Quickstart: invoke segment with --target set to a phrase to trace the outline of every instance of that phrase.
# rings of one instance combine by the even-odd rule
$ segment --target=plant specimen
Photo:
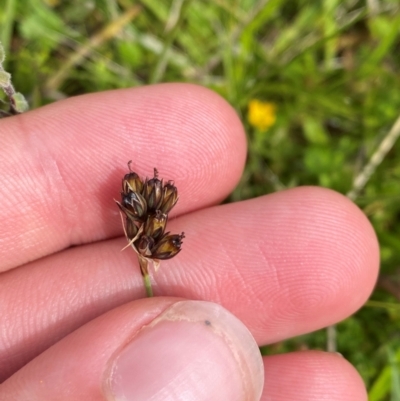
[[[152,298],[153,294],[149,274],[149,264],[152,263],[157,271],[161,260],[169,259],[175,256],[180,252],[184,233],[178,234],[171,234],[165,231],[168,218],[168,214],[178,201],[178,194],[177,189],[173,182],[169,181],[165,184],[158,177],[158,170],[154,168],[154,178],[142,180],[130,167],[132,161],[128,161],[129,172],[123,177],[122,184],[121,201],[116,201],[122,213],[125,234],[128,241],[127,247],[131,246],[138,256],[140,268],[144,281],[147,295]]]
[[[11,74],[5,71],[3,67],[3,63],[5,59],[5,55],[3,47],[0,42],[0,87],[4,92],[8,100],[8,106],[8,110],[4,110],[0,109],[0,118],[2,118],[22,113],[28,109],[28,104],[24,97],[21,93],[15,91],[14,87],[11,81]],[[0,103],[7,103],[2,101]]]

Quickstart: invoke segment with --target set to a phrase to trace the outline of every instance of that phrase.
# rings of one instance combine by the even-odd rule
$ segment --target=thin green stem
[[[151,283],[150,276],[148,270],[148,259],[138,254],[138,257],[140,268],[144,283],[147,297],[153,297],[153,293]]]
[[[144,286],[145,284],[146,293],[147,297],[153,297],[153,292],[151,284],[150,276],[151,275],[147,274],[143,276]]]

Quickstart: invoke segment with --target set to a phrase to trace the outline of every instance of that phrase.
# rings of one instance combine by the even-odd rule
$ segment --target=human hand
[[[257,400],[265,378],[261,401],[320,400],[328,395],[331,401],[361,401],[367,399],[363,383],[353,367],[338,355],[311,351],[264,357],[262,361],[248,328],[259,346],[275,342],[336,323],[358,309],[371,293],[378,271],[378,244],[368,219],[348,199],[332,191],[314,187],[301,187],[238,203],[213,207],[230,193],[240,178],[246,155],[245,136],[240,121],[229,105],[216,94],[200,87],[181,84],[166,84],[76,97],[0,121],[1,198],[0,219],[0,303],[2,324],[0,338],[0,381],[0,400],[60,401],[163,400]],[[120,252],[126,243],[115,201],[129,159],[139,176],[150,176],[156,166],[162,178],[175,180],[181,199],[170,214],[169,231],[187,234],[179,256],[163,263],[153,278],[154,299],[146,299],[136,256],[130,249]],[[188,301],[184,299],[210,301],[214,303]]]

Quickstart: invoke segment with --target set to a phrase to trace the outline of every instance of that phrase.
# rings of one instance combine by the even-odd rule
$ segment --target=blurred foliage
[[[12,73],[14,86],[29,99],[32,108],[66,97],[83,93],[161,82],[178,81],[194,82],[217,91],[231,103],[242,117],[247,129],[249,145],[248,161],[242,181],[229,200],[236,201],[299,185],[313,184],[331,188],[345,194],[351,189],[353,180],[390,129],[400,112],[400,8],[398,0],[326,0],[319,2],[303,0],[220,0],[210,1],[170,0],[166,1],[144,0],[135,2],[128,0],[19,0],[4,0],[0,10],[0,38],[7,54],[5,68]],[[363,376],[370,391],[371,401],[399,400],[399,339],[400,259],[400,144],[397,143],[380,165],[356,201],[373,223],[380,241],[382,253],[382,274],[372,298],[378,304],[365,307],[355,315],[338,325],[338,350],[356,366]],[[248,104],[255,100],[275,105],[276,123],[264,131],[247,123]],[[325,330],[269,347],[266,353],[308,348],[325,348]]]

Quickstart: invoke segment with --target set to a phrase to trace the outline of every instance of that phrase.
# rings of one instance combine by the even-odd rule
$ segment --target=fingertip
[[[282,225],[288,225],[287,231],[296,232],[298,236],[289,242],[293,251],[292,258],[309,262],[327,291],[337,292],[337,296],[331,298],[337,306],[340,296],[346,300],[347,314],[352,313],[362,306],[371,293],[375,285],[379,269],[379,245],[374,229],[366,216],[359,207],[345,196],[333,190],[320,187],[305,186],[295,188],[275,194],[276,198],[285,198],[285,203],[275,198],[274,203],[280,203],[286,207],[286,212],[281,210],[277,213],[287,217],[282,219]],[[287,219],[288,213],[294,218]]]
[[[255,341],[246,327],[235,317],[219,305],[201,301],[182,301],[174,304],[149,325],[145,327],[136,335],[135,339],[122,350],[114,360],[111,371],[111,380],[106,380],[110,385],[108,393],[110,400],[132,400],[141,399],[164,400],[175,394],[185,394],[186,398],[200,400],[219,399],[258,401],[262,391],[264,372],[261,356]]]
[[[263,396],[260,400],[298,400],[319,401],[323,399],[328,399],[331,401],[367,401],[367,392],[363,381],[361,377],[354,367],[344,358],[341,355],[319,351],[304,351],[279,355],[269,356],[264,358],[265,370],[265,386]]]
[[[371,223],[363,211],[347,197],[333,190],[320,187],[300,187],[294,189],[302,199],[304,203],[310,202],[315,210],[315,213],[320,215],[319,227],[323,231],[326,238],[330,241],[332,253],[336,253],[339,264],[345,274],[349,274],[349,283],[357,283],[357,291],[351,298],[354,311],[363,305],[373,290],[379,271],[380,256],[378,239]]]

